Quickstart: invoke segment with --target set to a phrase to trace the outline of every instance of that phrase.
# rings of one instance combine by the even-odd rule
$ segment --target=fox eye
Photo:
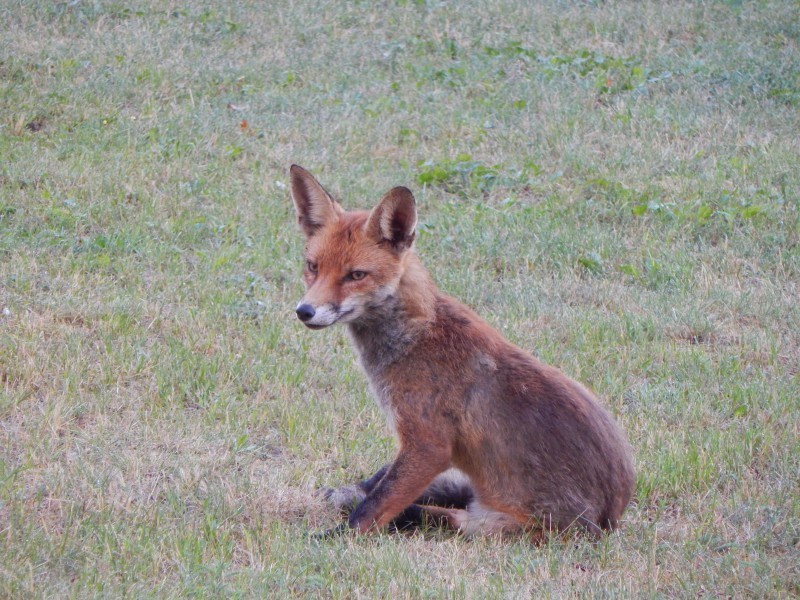
[[[307,260],[306,266],[309,272],[316,274],[318,270],[318,265],[316,262],[308,261]]]
[[[349,273],[349,279],[354,280],[352,281],[357,281],[361,280],[365,278],[367,274],[365,271],[356,270]]]

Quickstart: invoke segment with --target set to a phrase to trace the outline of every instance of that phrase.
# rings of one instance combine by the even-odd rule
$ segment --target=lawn
[[[796,0],[659,2],[467,1],[176,2],[0,0],[0,597],[300,597],[355,598],[797,597],[800,593],[800,6]],[[348,208],[369,208],[393,185],[413,188],[420,213],[417,249],[440,288],[468,303],[510,339],[594,389],[625,429],[636,457],[637,488],[619,531],[598,542],[569,536],[535,547],[522,538],[464,537],[441,531],[310,539],[340,518],[313,492],[367,476],[392,457],[395,446],[341,328],[308,332],[293,315],[301,293],[302,242],[286,186],[292,162],[310,169]]]

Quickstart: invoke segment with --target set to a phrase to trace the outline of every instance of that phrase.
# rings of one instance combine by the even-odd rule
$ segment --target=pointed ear
[[[297,165],[292,165],[290,169],[291,187],[291,194],[295,205],[298,224],[301,230],[307,238],[311,237],[322,227],[330,222],[337,220],[344,211],[340,204],[328,193],[308,171]]]
[[[416,205],[413,193],[406,187],[395,187],[389,191],[372,211],[365,226],[366,233],[377,242],[389,242],[396,251],[401,252],[411,247],[415,238],[416,214]]]

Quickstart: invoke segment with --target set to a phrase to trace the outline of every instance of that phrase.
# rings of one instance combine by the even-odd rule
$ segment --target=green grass
[[[313,3],[27,2],[0,0],[0,503],[0,597],[699,597],[794,597],[800,593],[800,8],[798,1],[724,2],[321,2]],[[302,244],[287,191],[287,166],[295,161],[308,168],[349,207],[369,207],[392,185],[413,187],[420,207],[418,250],[440,287],[474,307],[509,338],[594,388],[621,421],[635,450],[638,488],[620,531],[599,543],[569,539],[534,547],[520,539],[464,538],[435,531],[409,536],[353,536],[317,543],[306,536],[337,520],[313,492],[367,475],[391,457],[394,448],[341,329],[310,333],[292,315],[301,287]]]

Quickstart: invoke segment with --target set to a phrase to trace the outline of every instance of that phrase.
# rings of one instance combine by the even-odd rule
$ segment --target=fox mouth
[[[354,309],[350,308],[350,309],[339,312],[335,314],[335,318],[329,323],[313,323],[313,318],[305,321],[301,320],[306,327],[312,330],[320,330],[342,321],[347,316],[354,312]]]

